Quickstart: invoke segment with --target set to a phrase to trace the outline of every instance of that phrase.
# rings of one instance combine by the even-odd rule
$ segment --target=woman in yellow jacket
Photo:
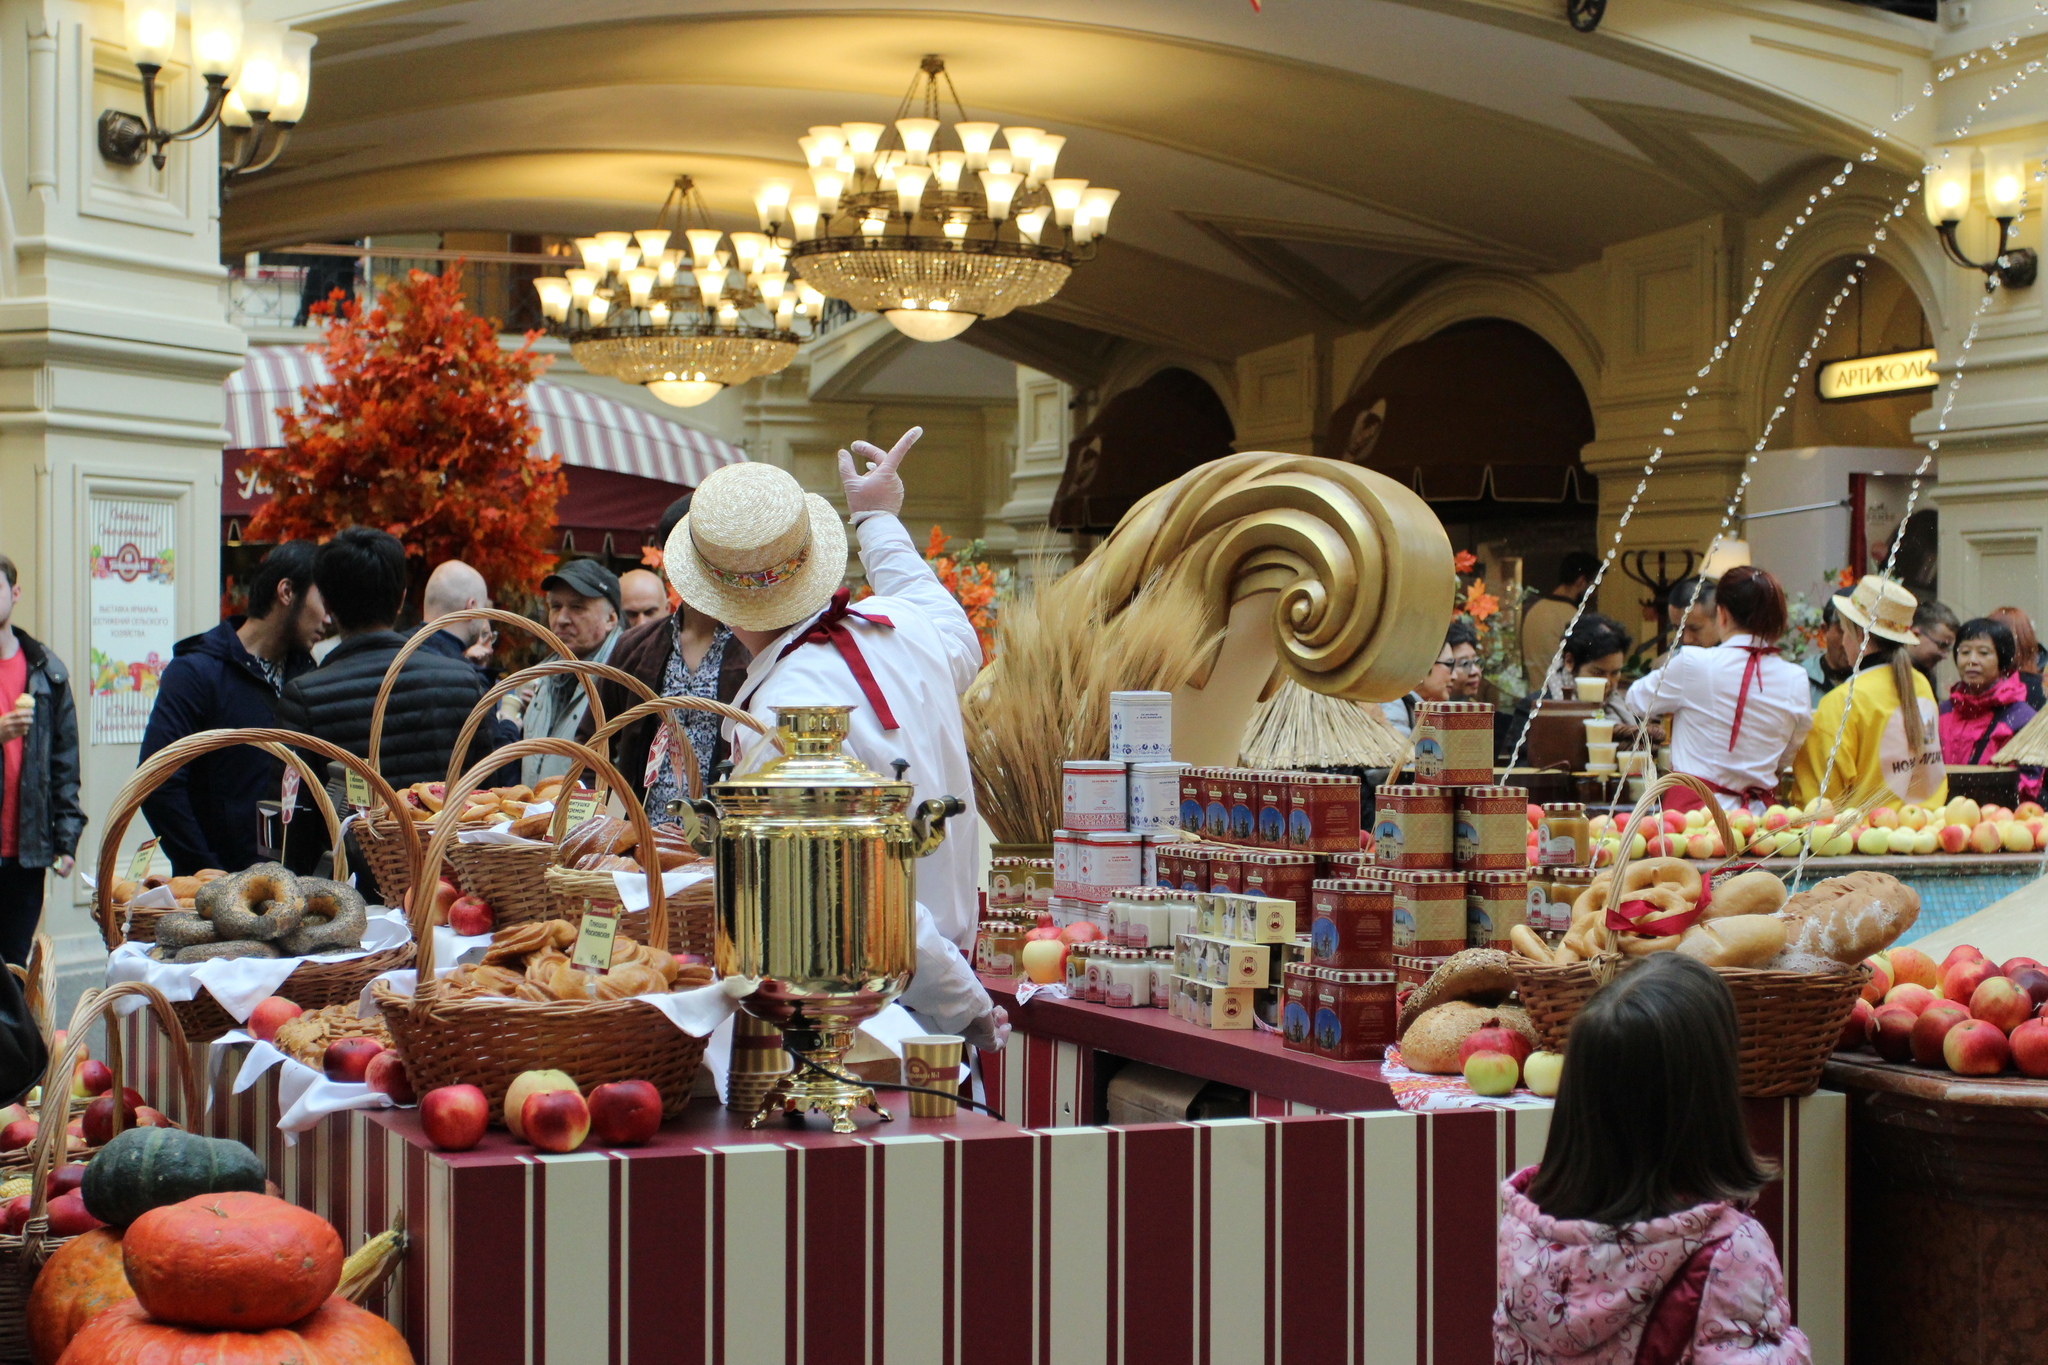
[[[1794,766],[1793,802],[1803,805],[1819,795],[1838,801],[1856,790],[1882,761],[1890,768],[1884,782],[1892,797],[1936,808],[1946,802],[1946,782],[1940,771],[1937,706],[1930,683],[1912,664],[1907,646],[1915,642],[1911,623],[1917,602],[1907,590],[1877,574],[1864,577],[1852,594],[1833,598],[1843,632],[1845,652],[1858,663],[1850,679],[1823,697]],[[1899,699],[1910,692],[1921,704],[1903,709]],[[1938,776],[1931,792],[1925,791],[1930,776]],[[1886,743],[1886,730],[1895,726],[1897,731]],[[1913,781],[1913,767],[1920,768],[1919,781]]]

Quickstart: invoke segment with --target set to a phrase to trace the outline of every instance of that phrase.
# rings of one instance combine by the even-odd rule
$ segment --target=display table
[[[1848,1094],[1852,1160],[1850,1179],[1851,1358],[1861,1365],[2010,1365],[2038,1359],[2048,1325],[2048,1157],[2048,1083],[2013,1076],[1972,1078],[1846,1053],[1829,1062],[1824,1084]]]

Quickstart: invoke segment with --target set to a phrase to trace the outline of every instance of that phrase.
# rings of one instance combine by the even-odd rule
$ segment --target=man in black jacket
[[[285,685],[315,667],[309,651],[324,629],[327,612],[313,577],[317,546],[306,539],[278,545],[263,559],[249,588],[249,614],[226,619],[209,631],[179,642],[161,680],[139,757],[143,760],[190,734],[210,729],[275,726],[278,697]],[[239,871],[261,860],[259,801],[278,798],[283,765],[260,749],[245,745],[213,751],[188,763],[143,800],[143,812],[178,875],[190,875],[205,867]]]
[[[314,579],[342,638],[319,667],[286,684],[277,708],[278,724],[321,738],[367,758],[372,709],[388,667],[406,640],[394,628],[406,592],[407,570],[403,545],[386,531],[351,526],[320,547],[315,564]],[[378,761],[379,772],[395,788],[446,778],[451,752],[465,721],[485,690],[479,672],[466,661],[422,649],[409,657],[387,705]],[[492,750],[489,738],[480,732],[464,761],[465,768]],[[359,884],[368,884],[366,869],[359,868]]]
[[[73,871],[77,846],[87,819],[78,801],[80,770],[75,709],[66,668],[49,650],[10,623],[20,592],[17,569],[9,557],[0,554],[0,953],[8,963],[25,966],[42,911],[47,870],[64,879]]]

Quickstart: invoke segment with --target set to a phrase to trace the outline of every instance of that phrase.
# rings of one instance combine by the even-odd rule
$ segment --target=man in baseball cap
[[[621,589],[617,576],[595,559],[578,558],[565,561],[541,583],[547,599],[547,625],[579,659],[606,664],[622,633]],[[522,717],[524,738],[555,737],[573,739],[588,707],[587,694],[576,676],[564,674],[542,679]],[[522,760],[521,780],[530,787],[544,778],[566,772],[570,760],[550,755],[531,755]]]

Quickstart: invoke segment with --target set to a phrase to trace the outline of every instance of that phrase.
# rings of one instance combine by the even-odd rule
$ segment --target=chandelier
[[[1055,174],[1065,137],[1037,128],[968,120],[941,57],[928,54],[906,93],[892,126],[859,122],[811,127],[799,142],[807,161],[814,194],[794,196],[787,182],[768,182],[756,202],[763,220],[779,233],[785,220],[793,240],[790,261],[806,285],[863,311],[880,312],[906,335],[925,342],[957,337],[976,321],[1048,301],[1064,286],[1076,262],[1091,258],[1120,191]],[[958,149],[940,147],[941,82],[958,118],[952,125]]]
[[[711,225],[708,209],[690,177],[679,176],[649,229],[600,233],[575,240],[583,266],[533,281],[550,334],[565,337],[577,362],[590,372],[643,386],[665,403],[684,408],[708,401],[724,388],[786,368],[803,338],[792,329],[797,315],[816,321],[825,297],[792,282],[787,266],[788,242],[767,232],[724,232]]]

